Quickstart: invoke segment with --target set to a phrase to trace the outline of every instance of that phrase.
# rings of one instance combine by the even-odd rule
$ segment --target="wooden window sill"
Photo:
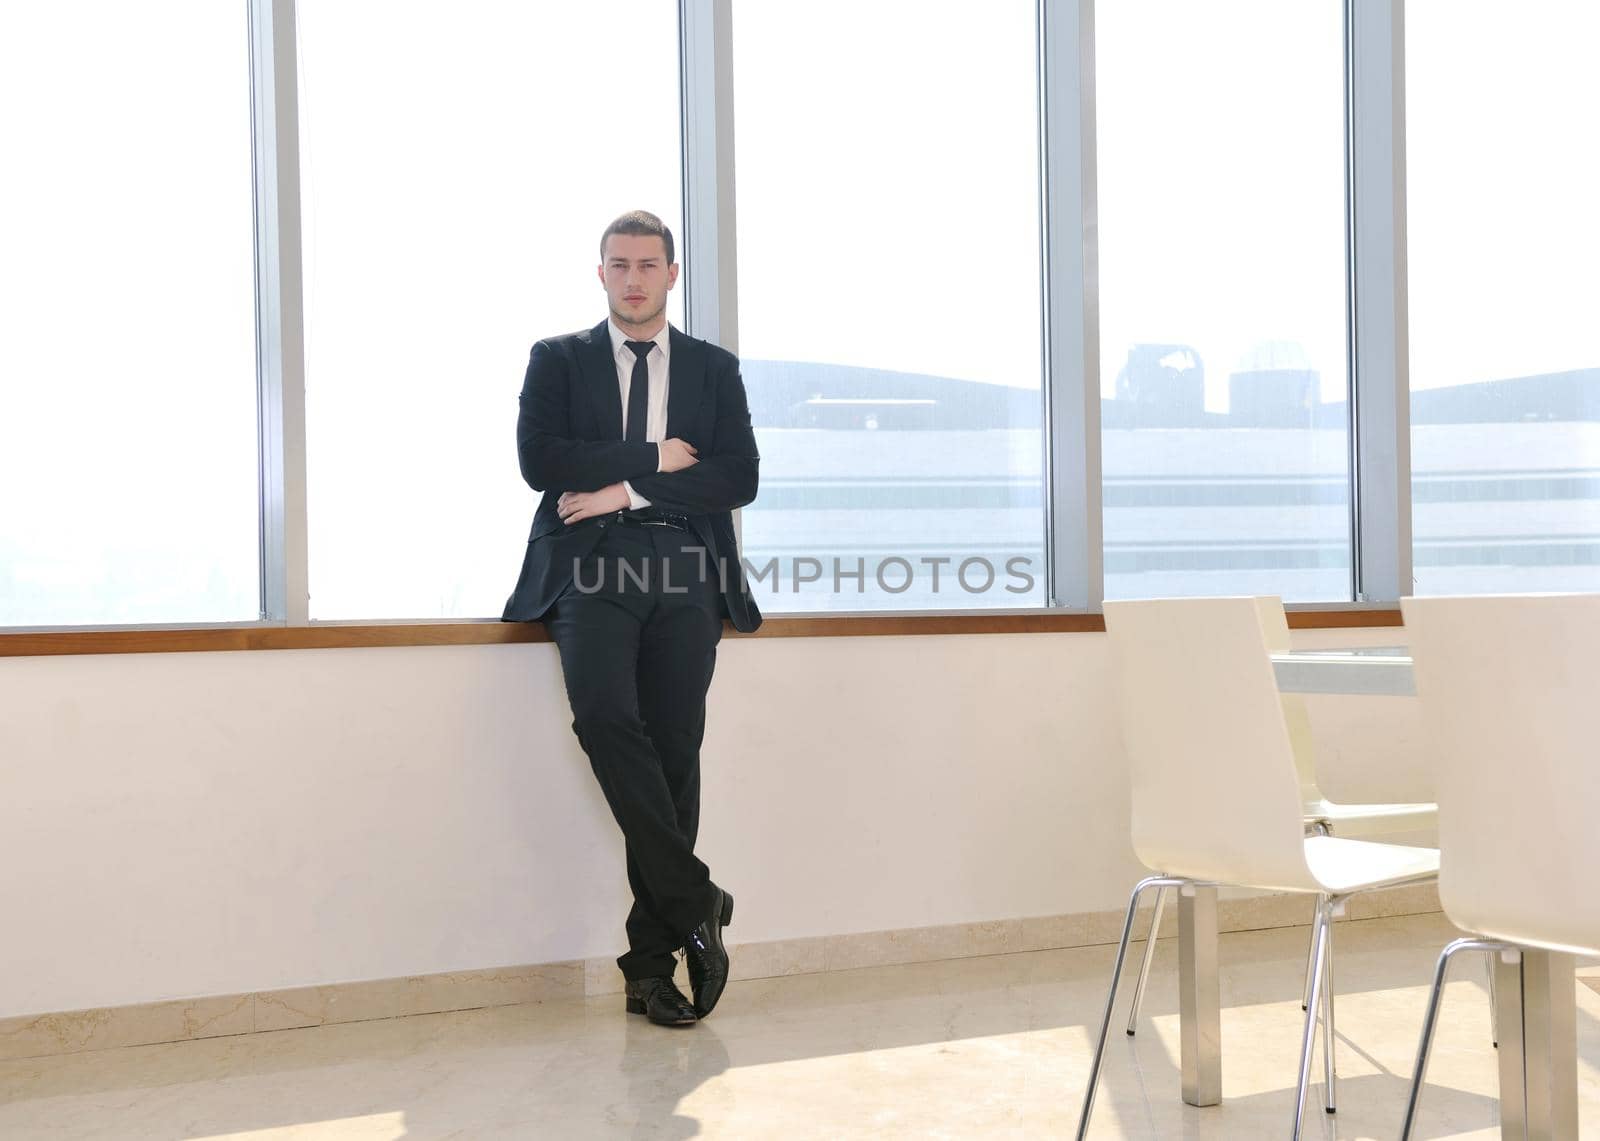
[[[319,624],[303,627],[262,626],[174,629],[100,630],[0,633],[0,657],[374,647],[502,644],[549,641],[543,625],[535,623],[505,623],[493,620],[465,620],[435,623]],[[768,618],[755,634],[740,634],[725,626],[728,637],[744,638],[1019,633],[1103,632],[1105,622],[1099,614],[1032,613],[929,615],[796,616]],[[1402,626],[1399,609],[1373,610],[1290,611],[1288,618],[1292,630]]]

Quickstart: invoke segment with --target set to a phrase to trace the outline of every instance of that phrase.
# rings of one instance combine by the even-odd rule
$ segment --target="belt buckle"
[[[628,509],[616,511],[614,518],[616,522],[633,526],[667,528],[686,532],[690,530],[687,516],[677,513],[664,513],[655,517],[635,513]]]

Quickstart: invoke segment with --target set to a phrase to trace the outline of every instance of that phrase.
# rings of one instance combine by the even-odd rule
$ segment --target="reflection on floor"
[[[1113,951],[1103,947],[858,970],[733,984],[713,1018],[689,1031],[664,1030],[623,1014],[620,996],[434,1015],[0,1063],[0,1136],[10,1141],[35,1138],[222,1138],[377,1141],[434,1139],[1043,1137],[1072,1136]],[[1160,944],[1140,1035],[1130,1040],[1116,1024],[1092,1136],[1110,1138],[1273,1138],[1288,1135],[1301,1020],[1298,998],[1307,931],[1303,928],[1223,936],[1224,1105],[1202,1110],[1185,1107],[1178,1093],[1175,945]],[[1397,1135],[1434,957],[1454,931],[1436,915],[1339,924],[1337,934],[1340,1113],[1310,1117],[1308,1137],[1365,1138]],[[1496,1073],[1482,964],[1463,955],[1452,972],[1423,1104],[1422,1138],[1497,1137]],[[1584,1136],[1600,1136],[1600,993],[1580,985],[1578,1027]]]

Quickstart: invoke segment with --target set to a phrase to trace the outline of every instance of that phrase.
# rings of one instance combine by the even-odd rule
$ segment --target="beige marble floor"
[[[689,1031],[662,1030],[622,1014],[620,997],[469,1011],[0,1063],[0,1139],[39,1138],[246,1138],[252,1141],[575,1138],[937,1138],[1070,1136],[1075,1125],[1112,952],[1103,947],[863,969],[733,984],[713,1019]],[[1129,1040],[1116,1025],[1092,1135],[1107,1138],[1241,1139],[1287,1135],[1300,1028],[1299,989],[1305,930],[1284,930],[1223,936],[1224,1105],[1201,1111],[1179,1099],[1174,945],[1161,943],[1141,1035]],[[1396,1136],[1432,963],[1452,931],[1439,915],[1340,924],[1337,961],[1342,1111],[1333,1119],[1315,1112],[1307,1136],[1357,1138]],[[1495,1069],[1481,965],[1463,956],[1449,988],[1424,1105],[1423,1138],[1496,1137]],[[1578,1026],[1584,1135],[1600,1137],[1600,993],[1580,985]]]

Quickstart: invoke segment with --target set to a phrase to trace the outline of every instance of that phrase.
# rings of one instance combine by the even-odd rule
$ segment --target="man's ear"
[[[669,266],[669,290],[675,287],[680,271],[680,265],[676,262]]]
[[[605,278],[604,265],[602,264],[597,266],[597,278],[602,285],[603,289],[605,286]]]

